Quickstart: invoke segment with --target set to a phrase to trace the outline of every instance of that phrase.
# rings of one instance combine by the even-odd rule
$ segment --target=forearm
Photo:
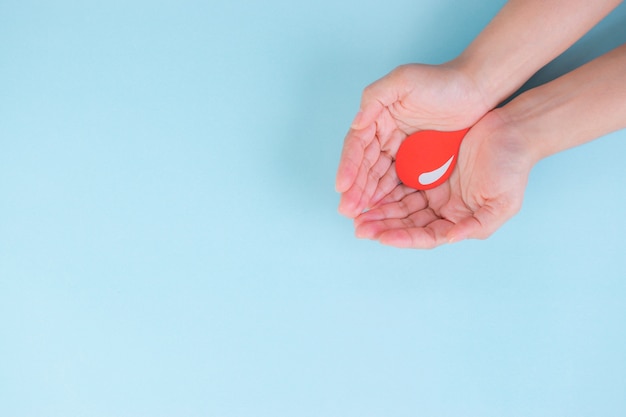
[[[536,161],[561,151],[587,142],[609,133],[626,127],[626,44],[547,84],[527,91],[497,111],[505,122],[518,131],[526,140],[531,158]]]
[[[457,59],[449,63],[455,67],[461,69],[472,78],[481,92],[488,107],[493,108],[513,93],[537,71],[568,48],[615,8],[622,0],[510,0],[490,23]]]

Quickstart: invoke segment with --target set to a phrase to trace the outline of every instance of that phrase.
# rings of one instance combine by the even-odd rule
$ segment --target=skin
[[[374,205],[394,188],[398,182],[392,162],[401,143],[408,135],[420,129],[457,130],[474,124],[489,110],[471,79],[455,68],[444,66],[430,66],[415,64],[400,67],[382,79],[365,89],[362,102],[362,110],[357,116],[345,140],[337,175],[336,190],[342,194],[339,206],[340,213],[352,218]]]
[[[468,237],[486,238],[519,210],[532,162],[521,135],[504,122],[500,114],[495,110],[478,122],[465,138],[459,156],[457,166],[447,182],[431,190],[417,191],[402,185],[397,185],[376,207],[356,217],[355,228],[357,237],[375,239],[384,244],[405,248],[431,248],[452,241],[457,241]]]
[[[542,158],[624,127],[626,72],[626,50],[622,47],[552,82],[521,95],[502,108],[490,110],[513,92],[534,72],[569,46],[615,7],[620,2],[554,1],[510,1],[462,55],[452,62],[440,66],[410,65],[400,67],[365,89],[359,113],[346,137],[337,175],[336,188],[341,194],[339,212],[355,220],[356,236],[399,247],[428,248],[468,238],[486,238],[520,210],[529,172],[535,163]],[[416,191],[399,184],[393,163],[399,144],[410,134],[421,129],[456,130],[473,125],[462,144],[457,166],[447,182],[433,190]],[[566,28],[555,32],[554,27]]]
[[[428,248],[468,238],[485,239],[520,210],[530,170],[539,160],[572,147],[580,145],[612,132],[626,127],[626,44],[550,83],[528,91],[501,108],[491,111],[472,128],[462,143],[457,168],[445,184],[430,191],[416,191],[399,184],[372,209],[355,218],[356,233],[358,237],[376,239],[385,244],[399,247]]]

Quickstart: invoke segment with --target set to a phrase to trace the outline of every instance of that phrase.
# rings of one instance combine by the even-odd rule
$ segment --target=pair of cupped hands
[[[528,140],[509,121],[505,112],[498,108],[492,109],[490,103],[470,77],[452,66],[412,64],[399,67],[364,90],[360,109],[345,139],[336,178],[336,189],[340,194],[339,213],[354,219],[356,237],[376,240],[391,246],[410,248],[429,248],[470,238],[485,239],[520,210],[530,170],[535,162],[531,156]],[[400,145],[409,134],[422,130],[456,131],[472,126],[461,144],[456,166],[446,183],[430,190],[418,191],[401,184],[395,170],[395,157]]]

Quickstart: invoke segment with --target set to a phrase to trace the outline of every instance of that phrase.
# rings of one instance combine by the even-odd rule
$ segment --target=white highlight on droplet
[[[450,166],[455,156],[453,155],[440,167],[434,170],[429,172],[425,172],[419,175],[418,180],[421,184],[426,186],[432,184],[441,178],[446,172]]]

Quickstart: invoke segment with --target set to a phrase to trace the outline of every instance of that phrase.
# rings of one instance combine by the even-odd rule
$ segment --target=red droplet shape
[[[439,186],[447,180],[455,167],[461,142],[470,128],[457,131],[447,132],[429,130],[419,131],[407,137],[402,143],[398,150],[395,163],[398,177],[405,185],[418,190],[427,190]]]

